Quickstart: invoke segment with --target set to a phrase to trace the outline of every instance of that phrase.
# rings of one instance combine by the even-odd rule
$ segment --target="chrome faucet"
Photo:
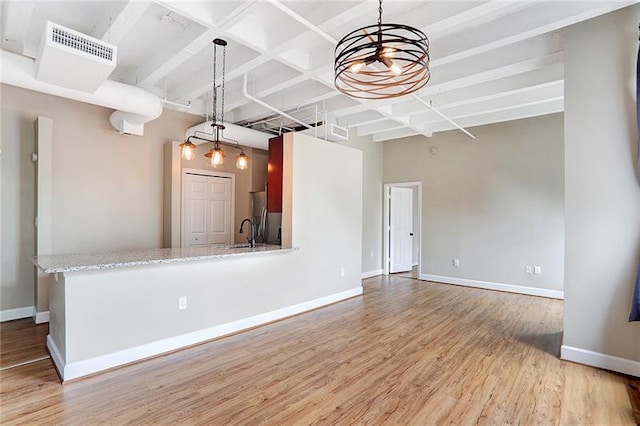
[[[245,223],[245,222],[249,222],[251,228],[250,232],[250,236],[246,237],[250,247],[255,247],[256,244],[255,239],[255,229],[254,225],[251,220],[247,218],[242,221],[240,227],[239,233],[243,234],[243,227]]]

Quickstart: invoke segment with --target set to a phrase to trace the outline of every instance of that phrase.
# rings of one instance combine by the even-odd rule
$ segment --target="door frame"
[[[418,235],[419,239],[418,252],[418,279],[422,274],[422,264],[421,260],[422,252],[422,182],[418,181],[411,182],[407,182],[387,183],[383,185],[384,196],[383,219],[383,275],[389,275],[389,265],[390,259],[389,255],[390,247],[389,235],[390,211],[389,207],[390,201],[390,187],[417,188],[418,200],[417,210],[419,219],[418,222]]]
[[[181,171],[181,189],[180,202],[181,206],[180,225],[180,247],[185,247],[184,236],[185,238],[184,228],[184,224],[186,205],[185,201],[186,193],[186,174],[192,174],[211,177],[227,178],[231,178],[231,210],[230,214],[231,226],[231,231],[232,241],[235,241],[235,174],[233,173],[221,172],[213,170],[183,168]]]

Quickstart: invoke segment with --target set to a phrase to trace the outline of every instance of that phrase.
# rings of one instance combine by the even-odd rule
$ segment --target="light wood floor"
[[[366,279],[363,296],[223,339],[74,382],[61,385],[49,360],[0,372],[1,424],[96,424],[271,424],[468,424],[634,424],[624,376],[558,360],[562,326],[562,301],[424,282],[398,277]]]
[[[0,323],[0,369],[10,368],[13,366],[50,357],[45,347],[48,331],[48,324],[43,324],[35,325],[33,319],[29,318]]]

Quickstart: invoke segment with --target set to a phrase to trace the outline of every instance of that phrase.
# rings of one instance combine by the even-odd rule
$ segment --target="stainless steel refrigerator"
[[[266,191],[251,192],[252,214],[252,220],[255,225],[256,231],[256,242],[281,245],[281,213],[268,213],[266,207]]]

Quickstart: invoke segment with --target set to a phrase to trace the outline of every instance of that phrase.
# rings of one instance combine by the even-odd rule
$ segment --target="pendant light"
[[[227,41],[217,38],[213,40],[213,70],[212,93],[212,124],[214,139],[214,147],[204,156],[211,159],[210,163],[214,168],[223,164],[225,155],[220,145],[220,139],[225,128],[224,123],[225,80],[226,56],[226,51]],[[221,84],[217,86],[218,48],[222,48],[222,62],[221,69],[222,73]],[[218,123],[218,86],[221,90],[221,105],[220,120]]]
[[[406,25],[382,23],[382,0],[379,0],[378,23],[360,28],[348,34],[339,41],[335,49],[335,85],[337,90],[353,98],[370,99],[384,99],[398,97],[417,91],[426,85],[430,78],[429,61],[429,40],[422,31]]]
[[[195,154],[197,147],[197,146],[190,141],[191,137],[190,135],[185,142],[179,145],[181,148],[181,158],[184,160],[192,160],[195,158]]]
[[[236,160],[236,168],[240,170],[246,170],[248,167],[248,157],[244,152],[242,148],[241,147],[241,151]]]

